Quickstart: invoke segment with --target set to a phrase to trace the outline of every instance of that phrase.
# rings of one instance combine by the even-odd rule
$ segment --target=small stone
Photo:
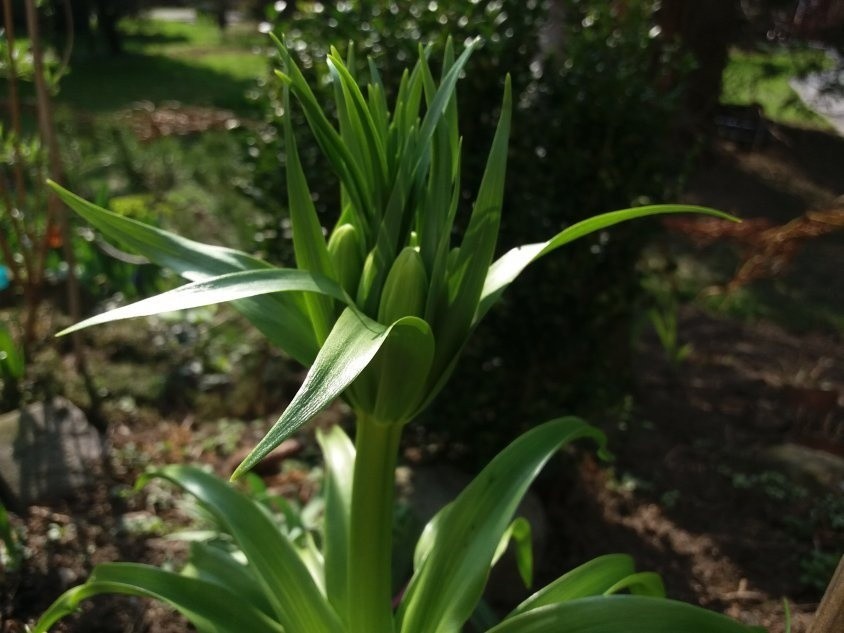
[[[65,497],[75,490],[92,482],[102,461],[103,453],[101,438],[80,409],[64,398],[57,397],[43,403],[38,403],[0,416],[0,494],[10,507],[21,508],[36,502]]]

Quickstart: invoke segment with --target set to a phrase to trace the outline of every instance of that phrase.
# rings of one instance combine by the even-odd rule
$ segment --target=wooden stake
[[[841,633],[844,629],[844,556],[842,556],[831,581],[828,586],[816,613],[814,621],[809,633]]]

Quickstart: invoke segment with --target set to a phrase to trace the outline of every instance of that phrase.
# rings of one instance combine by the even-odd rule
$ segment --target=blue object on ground
[[[0,291],[4,290],[10,286],[11,282],[9,271],[5,266],[0,266]]]

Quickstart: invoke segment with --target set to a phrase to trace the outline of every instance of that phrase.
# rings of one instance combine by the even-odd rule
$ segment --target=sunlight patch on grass
[[[728,64],[723,75],[722,102],[732,104],[747,104],[758,103],[763,107],[765,116],[775,121],[819,128],[829,128],[829,124],[805,106],[788,84],[791,78],[798,75],[827,68],[830,63],[823,50],[803,49],[795,50],[777,47],[758,51],[731,50]]]

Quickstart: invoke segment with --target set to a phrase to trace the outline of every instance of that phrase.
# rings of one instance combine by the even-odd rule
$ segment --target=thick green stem
[[[357,418],[355,463],[351,513],[348,596],[351,607],[349,617],[350,633],[391,633],[393,629],[391,571],[392,535],[395,487],[395,469],[402,424],[384,424],[360,413]]]

